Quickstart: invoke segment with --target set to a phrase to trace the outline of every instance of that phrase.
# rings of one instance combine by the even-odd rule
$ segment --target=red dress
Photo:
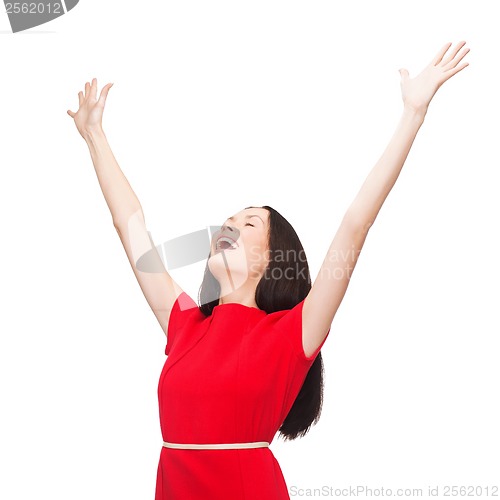
[[[209,317],[204,316],[190,296],[183,291],[175,301],[169,320],[165,353],[168,357],[161,372],[158,388],[160,423],[163,441],[177,443],[236,443],[262,441],[271,442],[288,413],[323,342],[311,357],[306,358],[302,345],[302,301],[293,308],[268,314],[262,310],[237,303],[218,304]],[[288,490],[280,467],[270,448],[234,449],[175,449],[162,446],[157,473],[155,500],[270,500],[289,499]]]

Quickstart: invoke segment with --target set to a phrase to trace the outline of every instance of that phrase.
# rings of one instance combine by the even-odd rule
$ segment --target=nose
[[[233,232],[237,231],[234,227],[230,226],[223,225],[220,229],[220,233],[221,233],[227,229],[228,231]]]

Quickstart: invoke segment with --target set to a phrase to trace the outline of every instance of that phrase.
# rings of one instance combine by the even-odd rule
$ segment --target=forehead
[[[269,213],[267,209],[259,208],[248,208],[250,209],[245,209],[229,217],[225,220],[231,222],[241,220],[245,220],[248,218],[257,218],[252,216],[258,216],[266,223],[269,217]]]

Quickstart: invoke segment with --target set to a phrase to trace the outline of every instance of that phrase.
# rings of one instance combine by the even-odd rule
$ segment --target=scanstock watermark
[[[252,245],[240,238],[240,232],[236,227],[213,225],[175,238],[158,245],[154,243],[151,233],[147,230],[142,213],[139,209],[128,218],[126,237],[129,241],[133,262],[137,271],[144,273],[162,273],[166,271],[186,267],[201,261],[206,261],[211,272],[214,268],[229,286],[224,287],[224,292],[233,291],[244,285],[249,277],[261,275],[261,279],[277,281],[282,280],[301,281],[311,281],[306,266],[307,260],[304,250],[280,249],[263,249],[260,244]],[[359,250],[353,249],[329,252],[320,271],[319,276],[329,279],[350,279]],[[219,299],[220,290],[210,286],[204,289],[204,303]]]
[[[296,485],[290,485],[288,489],[290,497],[337,497],[378,498],[382,497],[405,498],[420,498],[483,497],[487,498],[492,497],[498,498],[499,494],[499,486],[494,484],[489,484],[452,485],[426,485],[420,488],[402,487],[387,488],[382,486],[375,487],[371,487],[364,485],[353,485],[345,487],[336,487],[329,485],[325,485],[313,488],[307,487],[300,487]]]
[[[22,31],[44,24],[64,15],[75,7],[79,2],[79,0],[69,0],[39,1],[8,1],[4,0],[5,10],[9,20],[12,31],[14,33]]]

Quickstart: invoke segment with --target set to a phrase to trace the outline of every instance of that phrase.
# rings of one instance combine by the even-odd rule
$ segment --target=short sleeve
[[[187,318],[194,314],[198,314],[198,306],[190,296],[183,291],[177,298],[174,303],[171,311],[167,328],[167,342],[164,354],[169,355],[171,348],[176,344],[176,338],[180,335]]]
[[[301,362],[311,365],[320,351],[326,340],[330,332],[330,327],[325,337],[321,343],[311,356],[307,357],[303,348],[302,335],[303,331],[302,324],[302,313],[305,298],[290,310],[276,313],[282,315],[278,320],[275,325],[280,334],[284,336],[286,341],[290,343],[293,350]]]

